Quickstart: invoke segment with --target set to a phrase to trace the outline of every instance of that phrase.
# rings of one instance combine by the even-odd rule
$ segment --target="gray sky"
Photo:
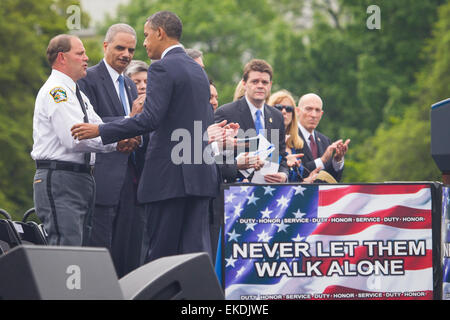
[[[88,12],[91,18],[91,27],[94,26],[103,20],[106,14],[114,15],[119,4],[126,4],[131,0],[80,0],[82,10]]]

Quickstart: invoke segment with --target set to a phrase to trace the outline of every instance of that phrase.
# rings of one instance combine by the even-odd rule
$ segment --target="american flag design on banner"
[[[442,300],[450,300],[450,209],[450,187],[443,187],[442,190],[442,247],[443,256],[442,259],[443,281],[443,285]]]
[[[432,203],[430,186],[425,184],[309,185],[250,185],[232,186],[224,191],[224,278],[226,299],[398,299],[433,299],[432,238]]]

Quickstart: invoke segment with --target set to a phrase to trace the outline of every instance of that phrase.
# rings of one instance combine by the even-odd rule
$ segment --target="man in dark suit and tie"
[[[304,177],[308,176],[310,172],[317,168],[321,168],[329,173],[338,183],[341,179],[344,166],[344,156],[348,149],[349,139],[343,143],[341,139],[333,143],[329,138],[316,130],[323,114],[323,103],[321,98],[317,94],[309,93],[302,96],[299,101],[297,109],[297,113],[299,118],[299,135],[305,142],[303,149],[299,151],[305,155],[301,158],[303,166],[307,169],[304,173]]]
[[[244,66],[243,81],[245,91],[245,95],[240,99],[217,108],[214,115],[216,123],[226,120],[230,123],[238,123],[244,134],[249,136],[254,135],[260,132],[265,134],[266,139],[275,145],[275,151],[272,155],[272,162],[279,162],[279,168],[277,173],[268,174],[263,177],[267,183],[282,183],[287,181],[288,173],[288,168],[286,162],[285,130],[282,113],[278,110],[265,104],[265,100],[270,94],[273,72],[271,67],[265,60],[254,59]],[[233,182],[243,177],[239,170],[249,168],[253,168],[259,164],[252,164],[252,161],[243,161],[243,163],[225,164],[220,166],[222,177],[228,182]]]
[[[134,153],[126,154],[117,152],[97,155],[94,174],[96,185],[96,195],[95,210],[93,216],[90,246],[107,247],[110,250],[119,278],[141,265],[140,257],[142,232],[131,232],[133,225],[142,226],[143,222],[137,201],[137,186],[143,163],[143,157],[138,157],[137,153],[146,151],[138,147]],[[133,114],[132,106],[138,95],[136,87],[132,80],[122,74],[133,58],[136,45],[136,32],[131,26],[124,24],[115,24],[108,29],[104,42],[104,58],[100,63],[88,69],[86,77],[78,81],[82,91],[88,96],[95,110],[105,123],[121,119]],[[138,137],[129,139],[137,147],[141,142]],[[135,103],[143,103],[143,97]]]
[[[218,173],[214,161],[203,159],[203,153],[209,142],[204,141],[202,135],[213,122],[213,112],[209,102],[210,95],[208,78],[200,65],[187,56],[179,41],[182,31],[182,22],[173,12],[161,11],[149,17],[144,25],[145,47],[149,58],[154,60],[149,69],[145,104],[142,113],[131,118],[98,126],[86,124],[78,124],[72,127],[73,137],[81,139],[91,138],[100,135],[104,143],[132,137],[152,131],[143,171],[138,190],[138,200],[144,204],[148,218],[147,229],[149,238],[147,262],[164,256],[195,252],[211,252],[209,229],[209,200],[218,195],[219,189]],[[194,138],[183,150],[178,149],[180,136]]]

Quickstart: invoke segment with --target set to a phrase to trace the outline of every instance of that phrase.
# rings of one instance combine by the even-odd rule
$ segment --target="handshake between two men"
[[[216,143],[220,153],[228,150],[235,150],[238,144],[237,135],[240,126],[236,123],[227,123],[227,119],[221,122],[210,125],[207,129],[209,144]],[[320,158],[323,164],[328,163],[332,159],[336,163],[340,163],[343,159],[347,151],[350,140],[348,138],[344,143],[341,139],[329,145]],[[243,152],[236,160],[235,164],[238,170],[249,170],[259,171],[267,163],[256,154],[249,152]],[[86,123],[81,123],[73,126],[71,129],[73,138],[81,140],[98,137],[100,134],[98,125]],[[140,137],[135,137],[119,141],[117,145],[117,150],[121,152],[129,153],[135,150],[141,144]],[[288,182],[288,176],[283,172],[264,174],[265,183],[279,183]],[[286,154],[286,163],[288,167],[292,169],[299,168],[302,162],[303,153],[293,154]],[[309,175],[301,182],[308,183],[313,183],[324,166],[317,166],[316,168],[309,170]],[[244,179],[243,181],[249,181]]]

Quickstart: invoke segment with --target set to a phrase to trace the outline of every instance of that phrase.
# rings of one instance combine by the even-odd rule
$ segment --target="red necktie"
[[[310,148],[314,159],[316,159],[318,156],[318,151],[317,146],[314,139],[313,135],[312,134],[309,136],[310,144]]]

